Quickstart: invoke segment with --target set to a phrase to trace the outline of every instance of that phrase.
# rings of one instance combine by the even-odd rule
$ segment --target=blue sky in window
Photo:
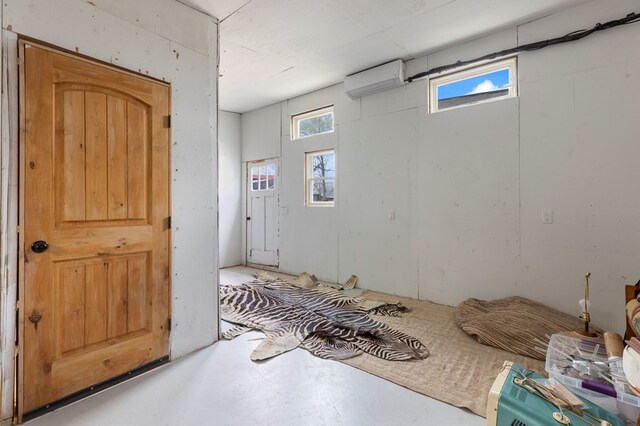
[[[320,162],[320,157],[323,157],[325,162],[325,169],[326,173],[325,177],[335,177],[335,154],[327,154],[320,156],[314,157],[314,172],[314,176],[318,177],[322,176],[320,170],[316,169],[316,167]]]
[[[509,84],[509,69],[505,69],[475,77],[443,85],[438,88],[438,100],[446,99],[475,93],[480,93],[498,90]]]

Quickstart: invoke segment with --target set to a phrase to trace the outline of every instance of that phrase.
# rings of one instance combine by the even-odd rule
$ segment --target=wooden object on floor
[[[630,301],[637,298],[638,294],[640,294],[640,282],[635,285],[625,285],[625,306]],[[625,339],[629,339],[634,336],[639,337],[634,331],[629,322],[625,313],[625,320],[626,326]]]
[[[604,339],[608,358],[617,357],[621,357],[624,349],[624,343],[621,336],[617,333],[613,332],[604,332]]]

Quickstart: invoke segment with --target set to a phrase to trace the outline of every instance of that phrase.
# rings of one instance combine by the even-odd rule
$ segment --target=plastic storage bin
[[[571,361],[566,359],[565,355],[576,355],[596,361],[608,361],[604,344],[597,344],[590,341],[555,333],[551,338],[547,350],[545,368],[550,377],[563,384],[573,392],[587,399],[608,411],[626,420],[627,424],[636,424],[636,420],[640,412],[640,398],[636,397],[624,384],[616,386],[617,397],[608,396],[582,387],[583,378],[568,375],[567,367],[571,365]]]

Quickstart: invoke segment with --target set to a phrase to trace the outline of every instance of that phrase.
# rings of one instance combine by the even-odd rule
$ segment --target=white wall
[[[2,6],[3,46],[3,69],[8,69],[9,90],[3,90],[2,120],[10,129],[3,128],[3,156],[17,145],[15,126],[18,120],[8,114],[17,110],[15,54],[18,34],[41,40],[107,62],[170,82],[172,87],[172,151],[171,158],[172,180],[172,310],[171,355],[174,359],[214,342],[218,335],[217,312],[217,231],[216,227],[217,173],[216,143],[217,25],[211,18],[174,0],[144,0],[133,2],[125,0],[55,0],[5,0]],[[3,415],[11,414],[7,405],[10,400],[12,377],[5,373],[3,380]],[[2,294],[15,294],[15,281],[3,269]],[[3,200],[10,199],[5,184],[13,176],[3,167]],[[10,206],[2,212],[3,228],[12,210]],[[1,325],[4,330],[10,329],[5,316]],[[15,161],[15,151],[11,151],[10,162]],[[10,354],[12,348],[5,347],[4,355]],[[13,302],[5,298],[11,308]],[[4,365],[4,373],[10,370]]]
[[[219,120],[218,149],[219,180],[219,242],[220,264],[221,268],[242,264],[242,246],[241,242],[242,228],[242,199],[241,128],[241,114],[219,111]]]
[[[280,104],[276,104],[254,111],[242,114],[242,162],[253,161],[278,157],[280,156],[280,146],[281,124],[279,119],[281,111]]]
[[[518,55],[520,97],[427,115],[427,80],[416,81],[403,87],[354,100],[347,98],[341,84],[242,115],[243,136],[243,161],[256,160],[265,153],[282,156],[282,204],[290,213],[280,217],[281,247],[281,272],[312,272],[322,279],[345,281],[352,273],[360,276],[359,287],[455,305],[469,297],[492,299],[518,294],[577,315],[586,271],[592,272],[593,322],[620,332],[624,326],[624,285],[637,282],[640,260],[640,198],[638,194],[640,146],[638,142],[640,101],[640,27],[636,24],[597,33],[584,40]],[[637,9],[637,2],[629,0],[614,2],[591,2],[516,28],[512,28],[407,62],[408,74],[522,44],[563,35],[571,31],[621,17]],[[303,153],[324,148],[337,149],[337,200],[335,208],[304,208]],[[289,137],[289,115],[329,104],[335,104],[336,133],[293,141]],[[553,210],[554,224],[541,224],[541,211]],[[395,210],[395,220],[387,219],[389,210]],[[281,133],[274,134],[279,121]]]

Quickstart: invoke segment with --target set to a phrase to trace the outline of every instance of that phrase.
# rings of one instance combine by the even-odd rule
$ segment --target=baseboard
[[[220,270],[232,268],[243,266],[245,266],[244,264],[240,263],[239,264],[226,266],[220,266]]]
[[[279,271],[279,267],[277,266],[270,266],[257,264],[247,263],[246,266],[251,268],[281,273]]]

